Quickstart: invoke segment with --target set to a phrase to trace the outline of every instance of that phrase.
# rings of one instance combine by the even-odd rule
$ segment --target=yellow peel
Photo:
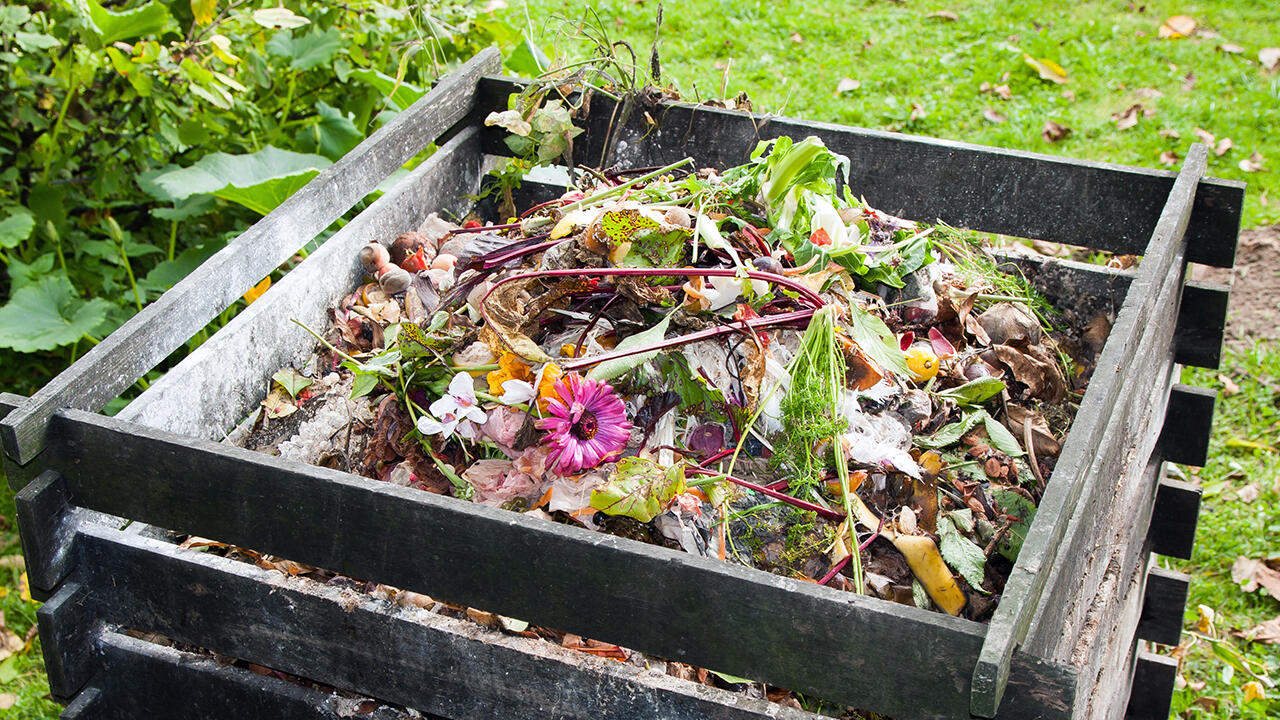
[[[958,615],[966,602],[965,596],[956,583],[953,575],[943,560],[937,547],[933,540],[926,536],[898,535],[892,542],[904,556],[911,570],[920,581],[928,594],[939,607],[951,615]]]
[[[854,495],[850,498],[853,513],[859,523],[873,531],[880,527],[880,535],[891,541],[904,556],[912,571],[936,605],[953,616],[958,614],[966,603],[966,597],[956,583],[953,575],[942,558],[934,540],[925,536],[899,535],[887,523],[881,528],[879,519],[858,496]]]

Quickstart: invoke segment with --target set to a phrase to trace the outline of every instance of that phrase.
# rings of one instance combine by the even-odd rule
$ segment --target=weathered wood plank
[[[1202,489],[1199,485],[1167,478],[1159,483],[1152,520],[1148,534],[1148,543],[1153,553],[1183,559],[1191,559],[1201,502]]]
[[[406,720],[412,716],[402,710],[373,703],[373,710],[362,707],[363,699],[342,696],[220,663],[213,658],[152,643],[115,632],[105,632],[100,641],[103,667],[99,704],[104,709],[97,717],[131,720],[148,717],[190,720],[331,720],[356,717],[372,720]]]
[[[1180,364],[1214,369],[1219,368],[1228,307],[1230,287],[1222,284],[1203,282],[1187,282],[1183,289],[1180,313],[1175,341],[1175,360]]]
[[[302,578],[291,578],[247,564],[186,550],[154,540],[130,538],[109,531],[91,530],[84,537],[87,581],[96,588],[94,604],[109,622],[152,632],[361,694],[459,720],[500,717],[615,718],[661,717],[676,720],[761,720],[772,718],[802,720],[816,716],[670,677],[663,672],[573,652],[548,642],[509,635],[415,608],[407,608]],[[158,573],[169,580],[162,584],[153,582]]]
[[[1144,651],[1139,653],[1135,667],[1132,688],[1126,715],[1127,720],[1168,720],[1178,663],[1176,659]]]
[[[1040,258],[1008,253],[997,253],[1000,263],[998,269],[1011,274],[1019,272],[1055,306],[1073,308],[1082,318],[1101,314],[1113,318],[1122,307],[1136,272],[1057,258]]]
[[[400,233],[419,227],[428,214],[434,211],[464,213],[471,203],[466,197],[478,191],[481,161],[476,130],[468,127],[449,141],[390,192],[384,195],[332,237],[261,297],[143,393],[118,415],[123,419],[207,439],[219,439],[252,410],[266,393],[272,373],[290,363],[301,365],[317,346],[314,337],[289,319],[296,319],[319,332],[329,325],[328,309],[356,286],[364,273],[357,259],[358,249],[370,241],[388,242]]]
[[[0,435],[7,455],[24,465],[44,448],[47,420],[54,411],[65,406],[97,411],[157,364],[370,192],[388,175],[468,115],[475,103],[475,89],[479,76],[499,68],[499,53],[490,47],[442,80],[424,97],[371,136],[229,244],[56,377],[0,423]]]
[[[60,720],[105,720],[109,717],[106,713],[102,700],[102,694],[99,688],[92,686],[85,688],[70,701],[59,716]]]
[[[1087,246],[1124,254],[1143,254],[1176,178],[1172,172],[1122,166],[823,123],[750,114],[703,106],[663,103],[651,108],[637,108],[626,127],[609,128],[615,103],[597,94],[583,125],[588,131],[575,139],[575,162],[595,166],[601,164],[606,141],[617,143],[617,151],[603,162],[627,167],[660,166],[691,156],[703,166],[722,168],[744,163],[759,140],[788,135],[798,139],[812,134],[851,160],[850,187],[876,208],[927,222],[940,218],[952,224],[984,231]],[[1240,224],[1244,183],[1206,178],[1201,183],[1188,233],[1188,261],[1231,268]],[[508,95],[521,87],[508,78],[484,78],[479,89],[479,112],[506,109]],[[509,156],[500,127],[486,129],[485,152]],[[650,127],[645,111],[659,124]]]
[[[1184,613],[1189,590],[1189,575],[1155,566],[1147,574],[1142,612],[1136,635],[1141,639],[1174,647],[1180,643]]]
[[[86,602],[91,590],[78,583],[67,582],[37,610],[37,620],[46,670],[52,696],[70,698],[87,685],[94,673],[93,641],[98,625]]]
[[[1098,366],[1066,442],[1052,481],[1041,499],[1037,515],[1008,580],[1000,604],[992,618],[979,662],[974,671],[971,713],[979,717],[993,717],[1000,703],[1014,649],[1025,637],[1038,608],[1074,510],[1091,477],[1089,470],[1098,448],[1116,444],[1117,436],[1103,441],[1107,421],[1120,396],[1147,369],[1130,362],[1141,346],[1147,321],[1157,309],[1159,297],[1169,283],[1180,283],[1180,272],[1185,251],[1184,239],[1192,212],[1193,200],[1207,164],[1207,148],[1201,144],[1193,144],[1154,232],[1138,274],[1098,361]]]
[[[1028,631],[1023,649],[1031,654],[1071,665],[1080,671],[1077,697],[1087,701],[1077,703],[1075,717],[1091,720],[1107,713],[1105,709],[1117,703],[1123,707],[1129,686],[1118,681],[1117,672],[1127,676],[1142,605],[1143,586],[1149,558],[1140,540],[1151,516],[1155,486],[1164,466],[1158,456],[1143,462],[1154,444],[1154,422],[1145,443],[1126,454],[1131,458],[1103,477],[1116,479],[1102,483],[1091,498],[1082,497],[1042,596],[1043,601]],[[1136,428],[1119,432],[1143,432]]]
[[[1159,441],[1160,447],[1167,461],[1203,467],[1207,461],[1213,414],[1217,393],[1212,389],[1176,384],[1171,390],[1168,407]]]
[[[969,672],[983,640],[982,625],[654,546],[169,433],[79,411],[67,410],[55,414],[52,452],[63,469],[75,504],[184,532],[210,537],[362,578],[374,580],[671,658],[771,683],[904,718],[948,717],[967,711]],[[1017,655],[1008,713],[1033,708],[1049,717],[1066,716],[1072,699],[1058,690],[1075,682],[1070,670]],[[893,684],[868,668],[895,667]],[[929,690],[914,696],[900,692],[901,685]]]
[[[75,515],[69,504],[66,486],[60,475],[53,471],[46,471],[16,494],[14,498],[20,537],[30,585],[48,591],[53,591],[71,570],[70,554],[71,542],[77,524],[73,517],[70,523],[66,522],[69,515]]]

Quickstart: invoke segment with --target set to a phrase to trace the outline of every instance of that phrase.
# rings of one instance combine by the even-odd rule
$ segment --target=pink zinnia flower
[[[627,421],[624,403],[607,383],[568,374],[553,386],[558,397],[548,400],[549,416],[537,421],[537,428],[550,431],[545,441],[549,447],[548,464],[560,475],[569,475],[613,459],[620,455],[630,435],[631,424]]]

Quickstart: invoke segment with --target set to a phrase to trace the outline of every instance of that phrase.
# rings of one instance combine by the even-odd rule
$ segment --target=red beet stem
[[[836,563],[829,572],[822,577],[817,583],[821,585],[827,585],[844,567],[848,565],[853,555],[846,555],[846,556]]]
[[[825,518],[833,520],[842,520],[846,517],[842,514],[824,507],[802,500],[737,477],[720,473],[696,466],[688,466],[685,471],[697,474],[722,477],[735,484],[802,509],[813,512]]]

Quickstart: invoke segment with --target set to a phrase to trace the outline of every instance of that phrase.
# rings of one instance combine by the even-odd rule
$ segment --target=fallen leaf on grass
[[[1238,167],[1245,172],[1260,172],[1264,170],[1263,162],[1264,158],[1258,153],[1254,152],[1249,158],[1242,160],[1238,163]]]
[[[1223,394],[1228,397],[1239,393],[1241,388],[1228,376],[1224,374],[1218,374],[1217,379],[1223,384]]]
[[[949,21],[959,21],[959,16],[956,12],[948,10],[942,10],[928,13],[925,17]]]
[[[1165,95],[1160,91],[1153,88],[1139,88],[1136,92],[1137,96],[1144,99],[1155,99],[1163,97]]]
[[[1214,149],[1215,155],[1220,157],[1230,150],[1234,148],[1234,144],[1230,138],[1225,137],[1220,139]]]
[[[861,82],[851,78],[845,77],[838,82],[836,90],[837,94],[843,94],[857,90],[861,87]]]
[[[1201,142],[1211,147],[1215,145],[1215,136],[1211,133],[1199,127],[1194,127],[1193,132]]]
[[[993,109],[987,108],[982,113],[983,117],[988,121],[996,124],[1000,124],[1007,121],[1007,117]]]
[[[1179,163],[1181,159],[1180,155],[1173,151],[1164,151],[1159,155],[1160,162],[1165,165],[1175,165]]]
[[[1158,36],[1163,39],[1175,39],[1190,36],[1195,30],[1197,26],[1197,22],[1189,16],[1185,15],[1176,15],[1168,18],[1160,27],[1158,32]]]
[[[1280,616],[1273,619],[1259,624],[1245,631],[1233,631],[1232,634],[1247,641],[1265,644],[1280,644]]]
[[[1189,92],[1193,89],[1197,79],[1194,72],[1189,71],[1183,79],[1183,88],[1184,92]]]
[[[8,568],[25,569],[25,561],[23,555],[10,555],[8,556],[0,557],[0,568]]]
[[[1254,700],[1266,700],[1266,694],[1261,683],[1257,681],[1250,681],[1241,686],[1243,693],[1243,703],[1247,705]]]
[[[0,709],[6,710],[13,708],[17,700],[17,695],[13,693],[0,693]]]
[[[1118,130],[1126,130],[1136,126],[1141,118],[1147,115],[1146,108],[1140,103],[1136,103],[1123,110],[1112,115],[1112,119],[1116,124]]]
[[[1072,131],[1072,129],[1053,121],[1046,121],[1042,130],[1042,138],[1048,142],[1058,142],[1066,138]]]
[[[909,117],[909,121],[913,122],[927,117],[927,112],[923,106],[918,104],[913,103],[911,107],[911,113]]]
[[[1256,483],[1250,483],[1238,489],[1236,493],[1239,500],[1245,503],[1252,503],[1257,499],[1260,493],[1260,486]]]
[[[1229,43],[1220,44],[1217,49],[1222,52],[1230,54],[1242,54],[1245,50],[1243,47]]]
[[[1275,71],[1280,64],[1280,48],[1272,47],[1260,49],[1257,57],[1267,71]]]
[[[793,32],[790,36],[790,40],[794,43],[801,44],[804,42],[803,36],[797,32]]]
[[[1180,139],[1180,133],[1173,129],[1166,128],[1159,131],[1158,134],[1160,136],[1169,139]]]
[[[1280,600],[1280,570],[1274,569],[1272,565],[1280,566],[1280,558],[1264,560],[1240,556],[1235,559],[1231,568],[1232,581],[1239,585],[1244,592],[1254,592],[1260,587],[1265,588],[1272,597]]]
[[[18,589],[20,599],[26,602],[35,602],[30,593],[30,588],[28,576],[26,572],[23,572],[19,579]]]
[[[1024,62],[1036,70],[1042,79],[1059,84],[1064,84],[1069,82],[1068,73],[1061,65],[1047,58],[1043,58],[1037,59],[1028,54],[1024,54]]]
[[[1216,712],[1220,701],[1218,699],[1206,696],[1202,696],[1195,699],[1191,704],[1204,710],[1211,713]],[[1201,691],[1205,683],[1201,683]]]

